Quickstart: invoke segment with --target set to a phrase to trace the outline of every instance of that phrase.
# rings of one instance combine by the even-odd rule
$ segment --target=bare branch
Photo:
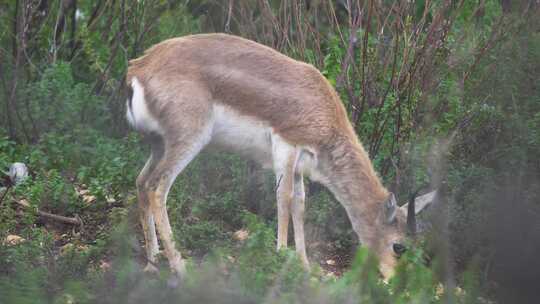
[[[70,224],[81,226],[83,225],[82,219],[79,217],[67,217],[46,212],[33,207],[24,200],[15,200],[15,202],[19,205],[24,207],[28,209],[35,209],[38,215],[48,219],[65,223]]]

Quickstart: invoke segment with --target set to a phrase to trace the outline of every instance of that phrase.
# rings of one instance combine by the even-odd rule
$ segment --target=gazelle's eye
[[[407,248],[403,245],[398,243],[394,243],[392,247],[393,247],[394,252],[399,256],[406,252]]]

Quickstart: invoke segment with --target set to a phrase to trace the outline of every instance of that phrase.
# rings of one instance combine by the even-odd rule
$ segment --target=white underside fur
[[[267,123],[246,115],[242,115],[236,111],[225,105],[214,104],[213,129],[210,148],[222,149],[234,152],[257,161],[264,168],[279,171],[290,155],[295,149],[299,149],[300,155],[296,163],[296,171],[310,176],[317,179],[316,164],[316,156],[312,149],[308,147],[292,145],[283,139],[279,134],[275,133],[272,127]]]

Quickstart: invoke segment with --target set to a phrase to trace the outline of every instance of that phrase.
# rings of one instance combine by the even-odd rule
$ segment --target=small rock
[[[243,229],[236,231],[233,235],[233,239],[237,240],[238,241],[243,241],[247,239],[249,235],[249,232],[247,230]]]
[[[17,235],[9,235],[5,238],[4,243],[4,244],[12,246],[15,245],[17,245],[25,241],[25,239]]]
[[[10,166],[9,175],[11,182],[16,185],[22,182],[26,179],[28,178],[28,169],[26,165],[23,163],[18,162],[14,163]]]

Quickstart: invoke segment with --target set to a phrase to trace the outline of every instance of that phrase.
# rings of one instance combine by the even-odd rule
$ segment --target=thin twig
[[[234,0],[229,0],[228,10],[226,22],[224,28],[224,32],[227,33],[231,33],[230,26],[231,19],[233,8]]]
[[[0,199],[0,205],[1,205],[5,197],[9,191],[11,187],[8,186],[8,187],[4,189],[4,193],[3,193],[1,198]]]

